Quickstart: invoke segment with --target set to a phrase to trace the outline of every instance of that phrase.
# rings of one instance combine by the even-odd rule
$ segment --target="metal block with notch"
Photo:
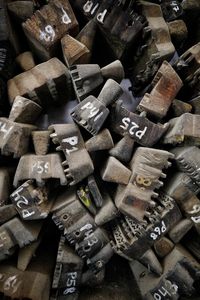
[[[8,221],[2,225],[0,227],[0,233],[1,251],[0,260],[4,260],[13,254],[17,248],[17,246],[21,248],[22,248],[37,240],[39,234],[41,229],[42,223],[40,222],[32,222],[26,223],[20,220],[18,217],[14,217],[14,218]]]
[[[52,210],[53,214],[53,220],[58,227],[62,230],[64,230],[64,235],[65,237],[71,245],[74,245],[75,249],[79,256],[85,259],[89,259],[88,266],[95,271],[102,269],[104,265],[102,264],[98,266],[98,263],[95,268],[96,259],[91,260],[94,256],[101,257],[101,255],[106,255],[107,251],[102,250],[109,243],[109,239],[106,231],[102,228],[97,226],[94,219],[80,201],[79,201],[74,189],[71,189],[60,195],[56,201]],[[104,259],[106,260],[106,256]],[[102,261],[103,263],[103,256]],[[93,265],[92,260],[94,263]]]
[[[70,295],[76,296],[78,294],[78,290],[80,285],[82,274],[83,262],[81,258],[67,245],[63,236],[62,235],[59,244],[56,262],[55,268],[52,285],[52,299],[63,300],[67,298],[65,297],[70,297]]]
[[[40,186],[44,186],[46,180],[48,180],[52,178],[55,179],[59,179],[61,185],[66,185],[67,183],[67,179],[64,172],[62,165],[62,161],[60,155],[56,153],[51,153],[53,154],[40,155],[28,154],[21,157],[19,162],[17,168],[14,179],[13,185],[16,187],[19,185],[19,182],[29,179],[35,179],[38,185]]]
[[[199,135],[200,130],[199,127],[200,115],[188,113],[185,113],[180,116],[176,118],[169,120],[169,128],[164,136],[163,135],[162,143],[167,144],[177,145],[178,144],[198,146],[200,143],[200,133]]]
[[[156,124],[151,121],[145,116],[143,114],[139,115],[130,111],[123,107],[121,102],[117,101],[115,105],[113,105],[109,118],[110,129],[116,133],[122,136],[129,135],[134,141],[143,146],[151,147],[152,146],[159,141],[164,134],[168,128],[168,123],[162,124]]]
[[[142,221],[149,207],[154,207],[155,203],[152,198],[156,198],[158,195],[155,191],[155,189],[158,189],[163,186],[163,182],[159,179],[167,177],[163,172],[163,168],[167,168],[172,165],[168,160],[174,157],[170,152],[162,150],[156,149],[151,148],[139,147],[134,154],[132,159],[130,163],[131,175],[129,179],[129,184],[126,186],[118,186],[117,191],[115,197],[115,203],[118,208],[121,212],[138,221]],[[122,178],[125,178],[124,174]]]
[[[64,64],[59,60],[55,57],[45,62],[37,65],[33,68],[14,77],[8,81],[8,94],[11,105],[16,97],[17,96],[21,96],[29,99],[37,103],[43,107],[46,108],[50,105],[56,105],[66,103],[68,99],[70,99],[72,92],[72,88],[70,75],[68,70]]]
[[[60,145],[55,149],[58,151],[63,151],[66,159],[62,164],[65,169],[64,170],[65,173],[70,185],[74,185],[76,184],[93,173],[94,169],[93,163],[88,152],[85,147],[84,141],[80,132],[79,128],[74,124],[57,124],[49,126],[49,130],[52,132],[50,136],[54,144]]]
[[[80,103],[71,111],[71,115],[75,122],[76,122],[83,127],[89,132],[93,135],[96,135],[101,129],[107,118],[109,114],[109,110],[106,106],[113,104],[123,93],[122,89],[118,83],[112,79],[108,79],[101,91],[98,97],[90,96],[85,99]]]
[[[170,197],[164,194],[160,194],[156,204],[154,208],[148,209],[145,216],[144,221],[139,222],[127,216],[125,216],[115,220],[113,224],[112,231],[112,235],[113,237],[111,242],[114,250],[116,253],[128,259],[139,259],[142,255],[171,229],[174,225],[178,223],[182,216],[180,211],[175,201]]]
[[[175,160],[177,165],[179,169],[180,170],[185,173],[199,186],[200,186],[200,175],[198,169],[199,171],[200,165],[199,167],[200,157],[200,150],[198,147],[194,146],[188,146],[186,147],[177,147],[171,150],[171,151],[175,156]]]
[[[195,292],[193,285],[199,279],[199,275],[200,265],[194,258],[187,250],[178,244],[163,260],[163,274],[159,277],[154,274],[149,272],[147,268],[142,265],[137,261],[130,262],[130,266],[133,273],[137,288],[137,296],[142,298],[146,300],[161,299],[180,299],[181,296],[192,296]]]
[[[27,220],[32,220],[43,219],[47,217],[50,212],[51,208],[53,204],[53,200],[49,198],[49,190],[46,186],[42,187],[37,187],[33,180],[28,180],[14,191],[10,196],[10,198],[12,202],[19,214],[22,219]]]
[[[152,89],[150,93],[146,93],[140,102],[137,108],[140,112],[145,111],[149,115],[154,117],[157,119],[161,119],[166,116],[168,110],[171,104],[175,97],[178,93],[182,86],[182,81],[178,75],[168,62],[164,61],[161,66],[154,78],[151,85]]]
[[[119,60],[117,60],[107,65],[102,68],[100,68],[100,66],[96,64],[92,64],[74,65],[70,68],[70,72],[72,81],[77,99],[79,102],[83,100],[90,95],[92,95],[103,83],[105,79],[112,79],[120,83],[122,79],[123,79],[125,75],[123,66]]]
[[[159,69],[161,63],[165,60],[169,61],[173,56],[175,52],[175,48],[172,43],[170,35],[168,26],[166,22],[163,17],[161,6],[152,2],[142,1],[142,14],[146,17],[148,24],[143,30],[143,40],[142,38],[136,54],[134,57],[133,68],[133,74],[134,78],[133,85],[133,90],[137,91],[143,89],[150,81]]]
[[[28,152],[29,148],[29,143],[31,132],[36,129],[37,129],[37,127],[32,125],[14,122],[6,118],[0,118],[0,144],[1,154],[8,156],[13,154],[14,158],[18,158]]]
[[[43,6],[40,10],[38,10],[28,19],[22,24],[25,34],[30,44],[32,49],[40,59],[44,61],[49,59],[55,55],[58,49],[60,39],[68,32],[73,36],[77,34],[79,28],[78,23],[70,4],[68,0],[67,1],[61,0],[57,0],[53,1],[51,0],[48,4]]]

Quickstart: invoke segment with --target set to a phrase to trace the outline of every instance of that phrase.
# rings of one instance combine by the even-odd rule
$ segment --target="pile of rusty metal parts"
[[[0,299],[59,300],[91,299],[152,300],[200,299],[200,0],[80,0],[20,1],[0,0],[0,261]],[[118,285],[123,281],[121,291]]]

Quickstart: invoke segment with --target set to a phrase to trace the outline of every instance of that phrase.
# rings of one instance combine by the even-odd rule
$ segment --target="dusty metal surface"
[[[49,0],[28,0],[24,1],[0,0],[0,299],[7,300],[168,300],[200,300],[200,142],[200,6],[197,0]]]

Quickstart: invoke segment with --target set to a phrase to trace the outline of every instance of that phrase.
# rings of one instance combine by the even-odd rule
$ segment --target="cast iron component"
[[[175,117],[179,117],[183,114],[187,113],[191,113],[193,108],[191,101],[189,102],[191,103],[184,102],[180,100],[176,99],[174,99],[170,108],[170,112],[169,110],[170,116]]]
[[[98,226],[102,226],[111,221],[115,219],[119,214],[119,213],[113,201],[110,196],[107,192],[103,190],[102,194],[103,198],[103,202],[101,207],[98,211],[95,216],[95,222]]]
[[[164,0],[162,1],[161,2],[161,7],[164,17],[167,22],[175,20],[179,18],[183,15],[184,12],[181,4],[179,0]]]
[[[174,45],[176,49],[176,50],[181,51],[181,50],[184,46],[187,40],[188,36],[188,31],[186,23],[183,20],[179,19],[177,20],[171,21],[168,23],[170,35],[171,35],[172,42]]]
[[[148,26],[143,29],[143,41],[141,38],[141,44],[138,48],[138,50],[134,58],[133,69],[133,90],[135,91],[142,90],[149,82],[158,70],[162,61],[166,60],[169,61],[173,56],[175,52],[174,44],[172,44],[168,26],[163,17],[162,11],[160,5],[146,1],[142,1],[142,11],[148,22]]]
[[[200,176],[199,171],[200,165],[199,167],[200,159],[200,150],[198,147],[194,146],[189,146],[185,147],[179,147],[175,148],[172,150],[171,151],[175,156],[176,163],[178,167],[181,171],[185,173],[199,186],[200,186]]]
[[[106,106],[113,104],[119,98],[122,93],[122,89],[118,83],[112,79],[108,79],[101,91],[98,97],[90,96],[85,99],[80,103],[71,111],[71,115],[74,120],[75,121],[93,135],[96,135],[101,129],[107,118],[109,114],[109,110]]]
[[[129,162],[132,156],[133,151],[134,147],[134,140],[127,134],[116,143],[109,152],[110,155],[116,158],[120,161],[125,162]]]
[[[17,210],[16,210],[14,205],[12,204],[6,204],[8,205],[4,205],[0,207],[0,224],[4,224],[5,223],[17,215]]]
[[[176,173],[170,178],[172,179],[168,180],[164,188],[167,194],[175,199],[185,217],[194,225],[197,231],[200,232],[200,201],[197,195],[199,195],[198,194],[200,190],[199,186],[197,186],[195,182],[193,182],[189,176],[183,173]]]
[[[165,235],[174,225],[178,223],[182,216],[180,211],[175,201],[170,197],[164,194],[160,194],[155,207],[147,211],[143,222],[139,222],[132,219],[126,216],[115,220],[114,224],[112,228],[112,232],[113,238],[111,242],[114,250],[116,253],[128,259],[138,259],[157,241]]]
[[[5,167],[1,167],[0,170],[0,207],[6,205],[4,204],[8,204],[9,195],[11,191],[11,175],[8,168]]]
[[[70,185],[74,185],[81,181],[88,176],[93,173],[94,169],[93,163],[88,152],[85,147],[83,139],[79,129],[75,124],[57,124],[49,126],[49,130],[54,132],[50,136],[54,144],[59,144],[59,146],[55,149],[59,151],[62,150],[65,156],[66,160],[62,164],[65,169],[64,170],[65,173]]]
[[[107,128],[99,132],[99,133],[88,140],[86,141],[85,146],[88,152],[91,153],[97,151],[108,150],[113,148],[114,146],[113,140],[110,132]]]
[[[62,165],[62,161],[60,155],[56,153],[51,153],[53,154],[39,155],[31,154],[27,154],[21,157],[19,162],[17,168],[14,179],[13,185],[16,187],[19,185],[19,182],[29,179],[35,179],[38,185],[40,186],[44,186],[46,180],[53,178],[54,179],[59,179],[61,185],[66,185],[67,183],[67,179],[64,172]]]
[[[137,296],[143,299],[155,300],[168,299],[180,299],[181,296],[192,296],[195,292],[193,285],[199,278],[199,274],[200,266],[198,262],[194,258],[187,250],[178,244],[163,260],[163,274],[159,277],[154,274],[149,272],[147,268],[142,265],[137,261],[130,262],[130,266],[134,276],[138,290]]]
[[[25,21],[22,25],[27,38],[31,46],[32,50],[36,53],[38,57],[44,61],[49,59],[55,55],[57,50],[60,39],[68,32],[73,36],[78,33],[79,26],[70,4],[68,0],[67,1],[61,0],[54,0],[45,5],[41,9],[36,11],[33,16]]]
[[[139,147],[134,154],[130,164],[131,171],[131,175],[129,179],[129,184],[126,186],[119,186],[116,193],[115,198],[115,203],[119,210],[130,217],[135,219],[139,221],[142,221],[149,206],[154,208],[155,202],[150,198],[159,196],[154,190],[163,186],[163,182],[159,180],[166,177],[162,170],[172,165],[168,160],[173,158],[174,156],[169,152],[162,150],[150,148]],[[126,177],[123,175],[124,179]]]
[[[184,52],[177,61],[174,66],[174,67],[177,71],[183,82],[190,85],[191,84],[197,80],[198,80],[199,71],[200,65],[200,43],[197,43],[197,44],[193,46]]]
[[[67,66],[69,67],[73,65],[80,64],[88,64],[90,59],[90,52],[87,47],[76,39],[72,37],[68,34],[66,34],[61,40],[62,50],[64,59]]]
[[[2,299],[6,298],[10,300],[14,299],[19,300],[23,299],[38,300],[49,300],[52,276],[52,271],[54,264],[54,258],[52,254],[52,250],[50,247],[43,250],[43,253],[39,253],[36,257],[31,263],[27,270],[23,271],[18,269],[15,263],[11,260],[7,260],[0,265],[0,272],[1,276],[0,287],[0,291]]]
[[[199,127],[200,115],[188,113],[185,113],[180,116],[176,118],[169,120],[169,128],[163,137],[162,142],[162,143],[176,145],[176,144],[191,145],[198,146],[200,142],[199,143],[200,133],[199,135],[200,130]]]
[[[20,54],[16,57],[16,63],[18,64],[22,71],[27,71],[31,69],[36,66],[32,52],[28,51],[24,52]]]
[[[13,122],[30,124],[34,124],[36,120],[40,114],[42,110],[42,107],[38,104],[26,98],[19,96],[17,96],[14,100],[13,104],[11,108],[9,116],[9,120],[13,121]]]
[[[42,223],[38,222],[32,222],[26,223],[22,221],[17,217],[14,217],[14,218],[8,221],[2,225],[0,227],[0,245],[1,247],[0,260],[3,260],[7,258],[12,255],[15,251],[17,247],[22,248],[37,240],[38,236],[40,232]]]
[[[32,125],[14,122],[6,118],[0,118],[0,144],[1,154],[6,156],[13,155],[15,159],[16,158],[20,157],[26,153],[28,152],[29,147],[29,143],[31,132],[37,128],[37,127]]]
[[[62,300],[66,299],[69,295],[78,293],[78,289],[81,281],[82,274],[83,262],[81,258],[65,243],[65,239],[62,235],[59,244],[56,262],[55,268],[52,285],[53,293],[52,291],[54,298],[52,299]]]
[[[164,61],[161,66],[154,78],[151,85],[152,89],[150,93],[146,93],[140,102],[137,108],[140,112],[145,111],[149,115],[154,117],[158,119],[161,119],[166,116],[168,110],[172,102],[182,86],[182,82],[178,75],[167,61]]]
[[[97,272],[104,267],[103,261],[107,261],[106,254],[107,256],[107,251],[102,250],[109,243],[109,239],[107,234],[105,230],[97,226],[94,219],[88,212],[78,199],[74,189],[71,189],[60,195],[56,201],[54,206],[52,210],[53,214],[53,219],[55,223],[59,228],[59,229],[64,230],[64,235],[68,242],[75,247],[75,250],[81,258],[88,260],[88,266],[96,272]],[[101,258],[101,265],[96,262]],[[97,255],[97,258],[91,259]],[[95,264],[93,266],[92,260]]]
[[[7,3],[7,7],[10,14],[17,22],[21,24],[21,23],[25,21],[33,15],[34,11],[34,1],[15,1]]]
[[[103,204],[104,199],[103,198],[100,190],[96,179],[95,179],[94,175],[91,175],[87,178],[87,182],[89,190],[93,198],[93,200],[97,208],[101,208]]]
[[[53,201],[48,200],[49,196],[49,191],[47,187],[37,187],[34,182],[33,180],[28,180],[14,191],[10,196],[10,198],[12,202],[22,219],[27,220],[32,220],[43,219],[47,217],[50,211],[53,204]]]
[[[143,146],[151,147],[152,146],[159,141],[164,134],[168,128],[168,123],[162,124],[157,124],[150,121],[143,114],[139,115],[135,113],[130,112],[124,107],[123,107],[121,102],[117,100],[117,103],[112,107],[109,119],[110,129],[116,133],[122,136],[129,135],[134,141]]]
[[[182,239],[188,232],[192,227],[193,225],[192,221],[188,219],[181,219],[168,233],[169,237],[175,244],[179,243]]]
[[[11,105],[16,97],[17,96],[21,96],[29,99],[37,103],[43,107],[46,108],[50,105],[56,105],[65,103],[70,98],[72,89],[71,81],[69,72],[65,65],[60,61],[56,58],[52,58],[46,62],[37,65],[33,68],[14,77],[8,81],[8,94]]]
[[[104,181],[112,182],[114,183],[127,185],[129,182],[131,175],[131,171],[120,162],[115,157],[109,156],[109,158],[105,161],[103,166],[101,170],[101,176]]]
[[[143,15],[139,14],[133,9],[129,3],[129,7],[125,6],[121,1],[104,1],[98,10],[98,11],[95,17],[101,30],[115,57],[119,59],[123,59],[132,46],[138,42],[138,39],[141,35],[143,29],[147,24],[147,20]]]
[[[155,252],[158,256],[158,257],[162,258],[166,256],[172,251],[174,247],[174,243],[169,239],[166,237],[162,237],[162,238],[154,243],[154,248]]]
[[[102,68],[100,68],[100,66],[96,64],[92,64],[74,65],[70,68],[70,72],[76,96],[79,102],[83,100],[87,97],[93,94],[97,89],[97,88],[101,86],[104,81],[104,79],[112,79],[120,83],[122,79],[123,79],[125,75],[124,73],[124,69],[120,61],[118,60],[117,60]],[[111,82],[110,80],[109,83]]]

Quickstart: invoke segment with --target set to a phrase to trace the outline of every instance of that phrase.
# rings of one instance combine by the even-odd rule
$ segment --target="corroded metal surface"
[[[111,300],[198,300],[200,296],[200,174],[200,119],[200,8],[199,1],[189,0],[56,0],[0,1],[0,299],[5,300]]]

